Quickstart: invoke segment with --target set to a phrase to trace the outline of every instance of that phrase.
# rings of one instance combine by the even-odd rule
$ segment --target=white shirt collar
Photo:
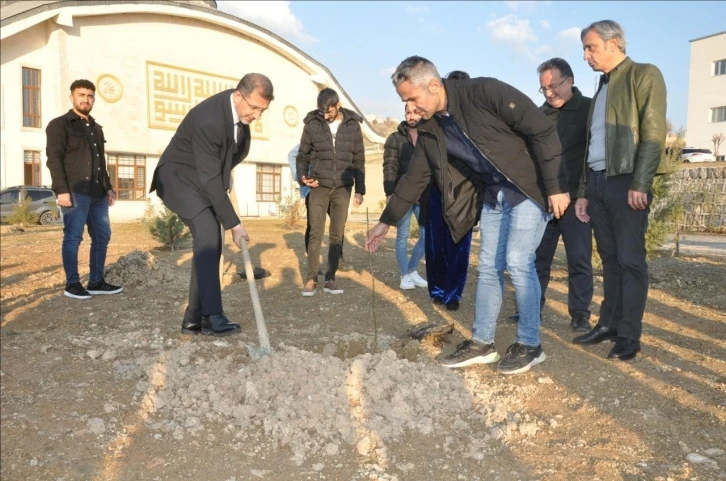
[[[230,97],[231,106],[232,110],[233,122],[236,125],[240,120],[240,119],[236,111],[235,106],[233,99],[233,93]]]

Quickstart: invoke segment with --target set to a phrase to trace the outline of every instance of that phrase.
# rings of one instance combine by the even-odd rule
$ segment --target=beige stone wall
[[[674,173],[671,179],[673,191],[682,194],[685,211],[682,223],[686,231],[726,232],[726,167],[697,167],[678,170]]]

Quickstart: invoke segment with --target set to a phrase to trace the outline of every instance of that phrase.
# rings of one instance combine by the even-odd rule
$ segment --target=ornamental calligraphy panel
[[[194,70],[153,62],[147,60],[147,80],[148,124],[150,128],[170,130],[176,130],[188,111],[205,99],[224,90],[235,88],[239,79],[221,76]],[[266,111],[260,119],[251,123],[250,128],[253,138],[265,140],[269,139],[268,113]]]

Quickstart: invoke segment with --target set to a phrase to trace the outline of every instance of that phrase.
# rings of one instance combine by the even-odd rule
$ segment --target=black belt
[[[606,170],[605,169],[601,170],[595,170],[591,168],[590,169],[591,171],[595,173],[604,173]]]

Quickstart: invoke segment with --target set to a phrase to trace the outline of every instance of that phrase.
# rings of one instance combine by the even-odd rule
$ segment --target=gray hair
[[[394,87],[400,86],[403,82],[408,81],[417,86],[421,86],[426,84],[432,79],[442,80],[434,64],[425,58],[418,56],[411,56],[402,61],[391,76]]]
[[[581,40],[584,40],[584,38],[589,32],[594,30],[604,42],[614,39],[616,40],[620,51],[625,54],[626,52],[626,41],[624,32],[622,28],[617,22],[610,20],[602,20],[593,23],[581,31]]]

